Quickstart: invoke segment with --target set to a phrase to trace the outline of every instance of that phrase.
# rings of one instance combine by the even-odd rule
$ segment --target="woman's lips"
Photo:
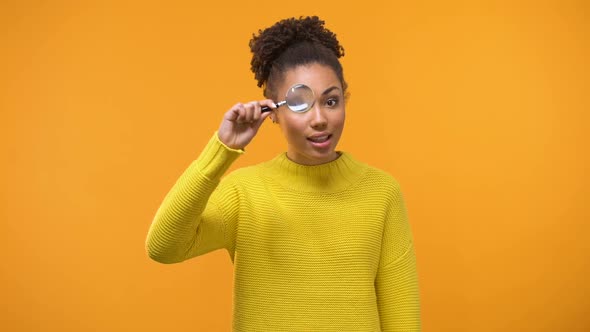
[[[311,144],[313,146],[319,148],[326,148],[330,146],[332,134],[327,134],[329,135],[320,136],[308,137],[307,139]]]

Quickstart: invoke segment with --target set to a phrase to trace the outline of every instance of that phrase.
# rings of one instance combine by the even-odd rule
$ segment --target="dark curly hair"
[[[300,65],[317,63],[331,67],[339,79],[345,93],[347,85],[343,76],[343,68],[338,59],[344,55],[344,49],[339,43],[334,33],[324,27],[324,21],[315,16],[308,17],[290,18],[279,21],[272,26],[263,30],[258,30],[258,35],[254,34],[249,44],[253,56],[251,62],[251,69],[255,75],[259,87],[264,87],[264,95],[268,98],[276,98],[274,89],[276,81],[281,79],[284,72]]]

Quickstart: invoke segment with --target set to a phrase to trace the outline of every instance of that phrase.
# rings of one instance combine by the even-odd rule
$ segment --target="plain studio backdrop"
[[[284,18],[318,14],[339,37],[346,51],[343,63],[351,94],[343,139],[339,147],[367,163],[390,172],[402,186],[415,239],[418,262],[424,331],[589,331],[590,297],[589,268],[590,240],[589,179],[590,13],[588,1],[266,1],[63,1],[4,1],[0,5],[0,196],[0,331],[230,331],[232,306],[232,265],[226,251],[219,251],[176,265],[162,265],[149,260],[143,247],[148,228],[163,197],[216,130],[225,111],[236,102],[262,98],[249,67],[250,57],[248,42],[254,32]],[[268,121],[232,169],[270,159],[287,148],[279,129]]]

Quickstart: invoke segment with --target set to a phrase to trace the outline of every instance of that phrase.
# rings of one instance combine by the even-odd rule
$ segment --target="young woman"
[[[175,263],[222,248],[227,249],[235,267],[233,330],[238,331],[420,331],[420,307],[413,241],[400,187],[391,175],[358,161],[349,154],[336,150],[345,123],[345,99],[347,87],[339,59],[344,53],[335,35],[324,27],[324,22],[315,17],[284,19],[253,37],[250,44],[253,55],[251,66],[259,85],[264,87],[265,100],[237,104],[226,112],[220,126],[200,155],[181,176],[163,201],[148,232],[146,248],[150,258],[163,263]],[[288,144],[287,151],[264,163],[239,169],[222,178],[227,169],[242,154],[268,116],[280,126]],[[295,85],[308,85],[315,97],[304,111],[276,105]]]

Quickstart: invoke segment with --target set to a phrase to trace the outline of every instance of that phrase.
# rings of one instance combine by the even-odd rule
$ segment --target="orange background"
[[[232,265],[226,253],[221,250],[178,265],[162,265],[148,260],[143,245],[152,217],[168,189],[199,152],[218,125],[225,110],[236,102],[261,98],[250,70],[248,42],[253,32],[286,17],[317,14],[336,32],[348,54],[342,60],[351,91],[345,132],[339,148],[394,175],[402,185],[415,238],[421,289],[424,331],[590,331],[590,270],[589,147],[590,7],[586,1],[482,2],[362,1],[352,7],[343,1],[261,1],[252,2],[144,1],[3,1],[0,7],[0,90],[1,130],[0,331],[230,331],[231,323]],[[267,160],[286,148],[277,126],[267,123],[234,168]]]

